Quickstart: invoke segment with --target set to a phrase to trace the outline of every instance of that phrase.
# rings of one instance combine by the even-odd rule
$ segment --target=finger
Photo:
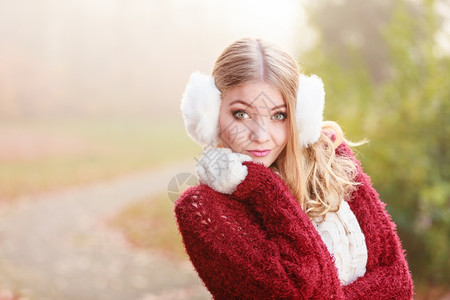
[[[240,162],[248,161],[252,161],[252,158],[250,156],[243,154],[239,154],[241,153],[235,155],[237,155],[237,160]]]
[[[197,174],[201,180],[205,180],[206,178],[206,172],[203,166],[199,165],[198,165],[196,169]]]

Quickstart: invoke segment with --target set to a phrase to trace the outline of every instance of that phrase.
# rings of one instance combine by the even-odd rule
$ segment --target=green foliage
[[[418,14],[412,12],[409,2],[399,0],[395,2],[390,21],[380,27],[389,56],[389,77],[379,81],[371,78],[368,64],[362,58],[361,49],[346,47],[353,58],[350,64],[341,62],[323,39],[313,51],[305,55],[303,63],[307,72],[316,73],[323,77],[327,93],[327,117],[340,123],[351,139],[366,137],[372,141],[359,149],[364,155],[361,159],[366,170],[371,176],[376,187],[398,227],[398,231],[408,255],[408,260],[416,283],[443,284],[450,282],[450,240],[450,154],[450,57],[436,54],[435,36],[439,24],[433,10],[434,1],[421,1]]]

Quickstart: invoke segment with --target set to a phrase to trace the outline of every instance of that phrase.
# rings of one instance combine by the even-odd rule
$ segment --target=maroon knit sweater
[[[365,275],[346,286],[342,286],[338,278],[337,271],[332,258],[320,236],[282,179],[270,169],[262,165],[251,162],[244,162],[248,169],[248,175],[232,195],[221,194],[204,185],[192,187],[183,193],[176,203],[175,212],[186,250],[200,277],[215,299],[411,299],[413,294],[413,284],[406,260],[395,227],[366,174],[348,146],[342,144],[336,151],[337,155],[344,155],[352,157],[358,165],[358,174],[356,180],[361,183],[348,202],[359,223],[366,240],[368,258]]]

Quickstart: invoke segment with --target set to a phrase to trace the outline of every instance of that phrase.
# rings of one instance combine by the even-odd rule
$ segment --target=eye
[[[281,121],[286,119],[287,118],[287,114],[285,113],[276,113],[276,114],[272,116],[272,119],[277,121]]]
[[[245,119],[249,119],[250,118],[248,114],[244,111],[241,110],[233,112],[233,116],[237,119],[241,119],[241,120]]]

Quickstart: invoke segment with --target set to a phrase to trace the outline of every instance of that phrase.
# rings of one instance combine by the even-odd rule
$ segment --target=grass
[[[147,169],[170,162],[185,159],[191,159],[200,152],[200,148],[187,137],[181,120],[34,120],[0,121],[0,200],[10,200],[22,195],[57,189],[63,187],[88,183],[126,173]]]
[[[127,207],[110,220],[110,225],[121,232],[131,244],[136,247],[158,253],[167,257],[170,259],[179,261],[188,259],[181,241],[181,236],[178,232],[173,210],[173,204],[165,193],[148,199],[143,200]]]

